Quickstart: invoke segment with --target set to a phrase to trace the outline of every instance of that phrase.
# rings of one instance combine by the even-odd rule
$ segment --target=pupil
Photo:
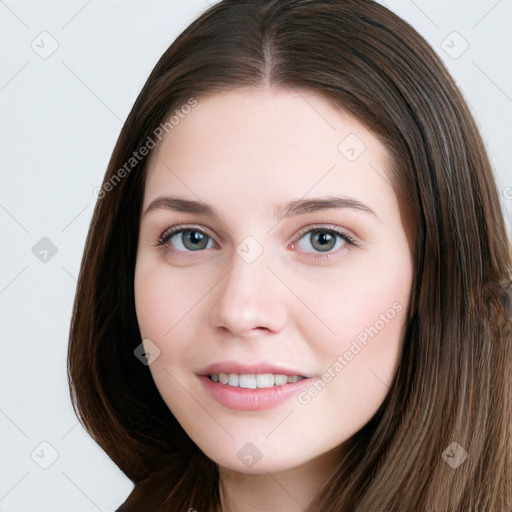
[[[197,231],[184,231],[182,235],[182,240],[185,247],[192,250],[202,249],[206,247],[207,243],[207,237],[203,234]]]
[[[315,249],[322,251],[326,251],[330,250],[334,247],[336,242],[336,238],[331,234],[327,232],[323,231],[317,231],[319,232],[312,233],[311,237],[312,245]]]

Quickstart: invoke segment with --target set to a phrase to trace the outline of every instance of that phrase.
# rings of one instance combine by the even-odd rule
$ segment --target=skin
[[[383,145],[359,121],[312,92],[253,88],[225,92],[206,97],[169,132],[151,155],[145,186],[135,277],[136,314],[146,349],[159,354],[149,367],[162,398],[191,438],[220,467],[223,508],[232,512],[274,510],[293,512],[303,510],[335,468],[344,442],[368,422],[384,400],[395,371],[412,281],[413,263],[396,196],[390,184],[387,171],[388,155]],[[209,364],[226,360],[250,362],[268,361],[319,379],[330,369],[331,379],[319,392],[300,403],[296,396],[276,407],[261,411],[239,411],[228,409],[204,391],[197,374]],[[352,197],[372,209],[375,215],[357,209],[327,208],[278,219],[275,204],[337,195]],[[151,202],[164,195],[206,202],[217,210],[217,216],[154,207],[145,213]],[[182,245],[179,234],[158,247],[157,240],[170,226],[200,230],[213,238],[202,251]],[[255,238],[263,252],[249,264],[236,251],[247,236]],[[249,468],[236,453],[250,441],[261,454],[261,459]],[[377,326],[376,332],[349,361],[344,355],[369,326]],[[335,246],[318,244],[328,227],[350,235],[358,244],[354,246],[334,234]],[[355,159],[362,146],[352,143],[338,146],[351,133],[366,145],[364,151]],[[303,228],[324,228],[319,236],[300,232]],[[341,371],[332,367],[340,355],[345,360]],[[252,241],[249,250],[255,256],[257,247]]]

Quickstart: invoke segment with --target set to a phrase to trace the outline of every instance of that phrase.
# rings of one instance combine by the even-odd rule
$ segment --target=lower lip
[[[208,376],[198,376],[208,393],[220,403],[226,407],[234,410],[249,411],[256,411],[268,409],[275,407],[295,396],[301,390],[309,386],[313,379],[311,378],[305,378],[293,383],[289,383],[282,385],[275,385],[269,388],[262,388],[250,389],[231,386],[217,382],[213,382]]]

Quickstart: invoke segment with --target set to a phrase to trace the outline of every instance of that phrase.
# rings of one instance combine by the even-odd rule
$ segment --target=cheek
[[[158,348],[160,352],[157,365],[150,365],[153,373],[158,365],[168,368],[174,368],[178,367],[192,356],[197,347],[190,343],[191,333],[197,332],[198,325],[206,323],[206,313],[204,309],[204,297],[212,285],[206,276],[195,274],[183,269],[170,269],[167,265],[152,261],[141,260],[136,266],[134,287],[136,314],[142,339],[150,339]]]
[[[337,335],[328,334],[319,337],[319,329],[304,325],[303,335],[310,341],[310,349],[319,362],[319,380],[309,389],[299,397],[299,402],[306,405],[305,409],[319,420],[326,435],[339,435],[338,428],[344,428],[344,434],[347,438],[369,421],[385,399],[393,379],[401,345],[400,341],[405,320],[406,306],[400,301],[406,298],[401,291],[391,289],[383,283],[367,293],[363,287],[341,296],[341,300],[346,299],[346,303],[340,302],[336,309],[338,316],[332,316],[332,326]]]
[[[371,334],[378,335],[382,339],[386,338],[393,339],[399,334],[404,314],[408,304],[411,282],[409,269],[405,266],[384,266],[377,263],[373,266],[367,266],[341,273],[334,279],[324,278],[316,280],[316,285],[311,287],[311,281],[303,280],[301,288],[296,288],[298,296],[306,298],[311,314],[304,310],[298,318],[303,317],[302,325],[308,332],[307,339],[314,340],[320,335],[341,350],[354,339],[359,338],[363,343]]]
[[[136,313],[142,339],[150,338],[163,351],[166,339],[171,338],[175,330],[183,321],[186,317],[187,310],[190,310],[194,297],[193,289],[179,285],[179,280],[171,279],[165,268],[155,265],[151,266],[138,263],[135,272],[135,280],[134,284]]]
[[[406,318],[412,275],[412,265],[407,252],[400,253],[401,257],[393,257],[390,250],[390,258],[383,254],[363,262],[358,259],[359,266],[338,274],[335,280],[322,279],[314,289],[310,283],[304,282],[303,295],[307,290],[311,308],[322,322],[303,315],[300,324],[303,338],[308,340],[312,352],[320,363],[321,371],[330,372],[325,377],[331,389],[336,389],[340,396],[345,396],[345,405],[358,409],[368,404],[368,411],[379,405],[393,376],[401,345],[401,337]],[[345,394],[350,390],[350,396]]]
[[[170,319],[168,316],[168,311],[172,311],[169,302],[172,298],[172,294],[161,284],[161,276],[159,272],[149,270],[137,263],[135,274],[134,290],[135,292],[135,303],[137,318],[142,338],[148,338],[157,340],[170,326]]]
[[[142,260],[136,265],[134,286],[136,314],[141,336],[143,340],[149,339],[158,349],[158,357],[151,363],[149,368],[153,379],[162,397],[170,409],[177,397],[181,397],[181,389],[172,377],[175,365],[180,366],[186,351],[186,337],[182,335],[187,326],[189,305],[192,300],[190,288],[180,286],[176,281],[169,278],[168,270],[154,262],[148,263]],[[146,350],[152,346],[145,344]]]

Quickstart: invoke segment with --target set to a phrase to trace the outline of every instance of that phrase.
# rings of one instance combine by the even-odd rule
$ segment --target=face
[[[246,89],[205,97],[169,131],[151,157],[146,178],[134,283],[137,319],[149,358],[151,374],[163,399],[189,436],[207,456],[222,466],[249,474],[286,470],[330,454],[368,422],[385,399],[397,363],[414,270],[396,196],[389,182],[387,152],[377,138],[355,119],[313,93]]]

